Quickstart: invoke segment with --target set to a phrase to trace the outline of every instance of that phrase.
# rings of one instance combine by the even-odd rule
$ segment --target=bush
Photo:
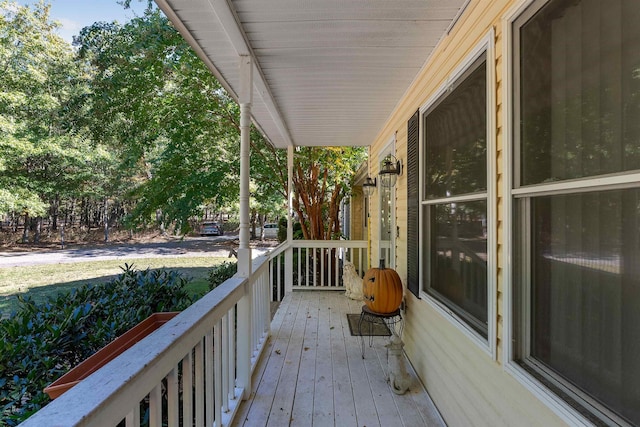
[[[281,217],[278,223],[278,238],[279,242],[284,242],[287,238],[287,217]],[[304,236],[300,222],[297,221],[292,224],[293,238],[295,240],[304,240]]]
[[[225,281],[233,276],[237,271],[237,262],[225,262],[212,268],[209,274],[209,290],[212,290]]]
[[[30,298],[19,297],[19,308],[11,317],[0,321],[0,409],[2,417],[0,425],[15,426],[48,403],[50,399],[42,390],[66,372],[154,312],[183,310],[193,302],[184,287],[189,281],[172,270],[151,270],[137,271],[125,264],[122,274],[112,281],[102,285],[92,286],[86,285],[55,297],[49,297],[45,302],[37,304]]]

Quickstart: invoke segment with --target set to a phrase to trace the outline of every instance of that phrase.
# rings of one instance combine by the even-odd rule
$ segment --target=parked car
[[[223,235],[223,230],[221,225],[217,222],[203,222],[200,229],[200,234],[201,236],[212,235],[219,236]]]
[[[278,232],[278,224],[276,223],[265,223],[264,226],[264,237],[267,238],[277,238]]]

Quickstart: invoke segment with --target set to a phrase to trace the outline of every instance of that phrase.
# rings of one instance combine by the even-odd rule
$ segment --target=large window
[[[551,0],[535,2],[514,24],[514,165],[513,169],[514,243],[514,357],[524,369],[596,423],[640,425],[640,3],[636,0]]]
[[[484,53],[425,112],[423,126],[424,133],[423,188],[423,228],[424,232],[423,265],[423,289],[484,339],[488,338],[487,245],[487,75],[486,57]]]

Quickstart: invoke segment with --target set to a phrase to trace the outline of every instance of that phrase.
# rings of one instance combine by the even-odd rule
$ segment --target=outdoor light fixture
[[[387,155],[381,163],[379,175],[381,182],[382,187],[389,188],[394,187],[396,183],[398,175],[401,175],[402,169],[401,162],[391,155]]]
[[[372,180],[368,175],[363,184],[362,183],[362,188],[363,192],[366,197],[370,197],[374,192],[377,185],[377,182],[375,178]]]

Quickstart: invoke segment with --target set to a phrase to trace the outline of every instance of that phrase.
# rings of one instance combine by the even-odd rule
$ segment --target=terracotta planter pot
[[[153,314],[123,334],[75,367],[44,389],[51,399],[55,399],[72,387],[119,355],[132,346],[157,329],[169,320],[178,314],[178,312],[163,312]]]

